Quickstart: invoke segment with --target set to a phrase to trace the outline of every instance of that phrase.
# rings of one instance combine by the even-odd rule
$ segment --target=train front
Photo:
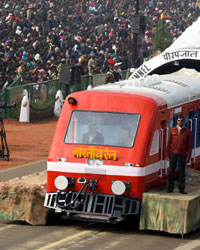
[[[77,219],[115,223],[122,220],[128,216],[139,214],[142,195],[144,191],[145,172],[144,168],[145,154],[148,142],[147,135],[149,133],[147,124],[151,124],[152,117],[155,112],[155,104],[147,99],[125,93],[105,91],[98,91],[92,90],[90,91],[76,92],[67,97],[59,119],[49,154],[47,168],[48,172],[47,177],[47,193],[45,199],[45,206],[54,209],[68,219]],[[150,114],[143,117],[144,112]]]

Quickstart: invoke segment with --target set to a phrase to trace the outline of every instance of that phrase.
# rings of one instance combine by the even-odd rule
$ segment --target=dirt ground
[[[56,119],[45,121],[38,123],[22,123],[16,120],[10,119],[4,119],[4,126],[6,134],[6,138],[8,146],[10,153],[10,160],[8,161],[4,160],[4,158],[0,157],[0,170],[9,168],[17,166],[44,159],[47,159],[51,143],[54,133],[56,127],[57,121]],[[2,143],[0,139],[0,150],[2,150]]]

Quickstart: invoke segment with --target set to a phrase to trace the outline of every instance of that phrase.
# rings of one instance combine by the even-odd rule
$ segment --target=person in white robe
[[[28,94],[27,90],[23,92],[23,96],[21,104],[21,108],[20,113],[19,122],[28,122],[29,124],[30,120],[30,108]]]

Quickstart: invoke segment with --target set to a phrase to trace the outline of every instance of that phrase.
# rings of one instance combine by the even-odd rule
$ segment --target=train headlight
[[[103,160],[99,159],[96,160],[96,165],[98,166],[102,166],[103,164]]]
[[[92,159],[88,158],[87,160],[87,164],[89,165],[93,165],[102,166],[103,164],[103,160],[99,159]]]
[[[111,188],[112,192],[116,195],[122,195],[126,190],[126,186],[124,182],[120,181],[114,181],[112,184]]]
[[[130,184],[129,182],[117,181],[113,181],[111,187],[112,192],[116,195],[122,195],[124,193],[129,191],[130,189]]]
[[[68,177],[62,176],[57,176],[54,182],[55,185],[57,189],[62,190],[66,189],[68,187],[69,183],[68,179],[66,178]]]
[[[71,105],[76,105],[77,104],[77,100],[73,97],[69,97],[68,99],[68,103]]]
[[[87,164],[90,165],[95,165],[95,161],[97,160],[93,159],[89,159],[89,157],[87,160]]]
[[[133,167],[134,166],[133,163],[131,163],[127,162],[126,164],[125,162],[125,167]]]

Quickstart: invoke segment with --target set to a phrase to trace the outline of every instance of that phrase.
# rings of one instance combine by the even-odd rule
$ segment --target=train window
[[[197,121],[197,136],[196,134],[197,138],[197,145],[195,146],[199,147],[200,145],[200,109],[198,110]]]
[[[174,116],[173,119],[173,127],[177,125],[177,120],[178,116]]]
[[[189,118],[187,124],[187,126],[191,129],[192,133],[192,148],[194,148],[198,146],[198,113],[193,111],[192,110],[189,114]]]
[[[64,143],[82,144],[95,145],[116,146],[125,147],[133,147],[140,119],[140,114],[120,113],[105,112],[85,111],[73,111],[71,117],[67,130],[65,138]]]
[[[150,156],[158,153],[159,151],[159,130],[156,130],[154,133],[154,134],[151,146],[150,152]]]

